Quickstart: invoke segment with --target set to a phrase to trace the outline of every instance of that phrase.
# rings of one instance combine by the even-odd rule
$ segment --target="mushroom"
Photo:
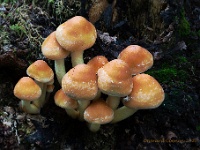
[[[115,114],[112,123],[115,123],[122,120],[127,118],[136,112],[137,110],[142,109],[151,109],[156,108],[160,106],[164,100],[165,94],[164,96],[164,91],[163,89],[157,80],[151,76],[143,73],[144,74],[139,74],[135,76],[132,78],[133,86],[132,92],[126,97],[121,101],[123,102],[124,106],[123,106],[114,111]]]
[[[41,50],[44,56],[49,59],[54,60],[54,64],[55,72],[58,82],[61,84],[62,77],[64,76],[66,72],[65,67],[65,63],[64,58],[66,58],[70,53],[71,52],[67,51],[63,48],[60,45],[57,41],[55,36],[55,32],[54,30],[43,42],[41,48]]]
[[[64,76],[62,80],[62,88],[65,94],[71,98],[77,100],[78,100],[79,105],[78,110],[80,114],[80,115],[79,119],[82,120],[83,118],[83,112],[90,102],[90,100],[94,99],[96,97],[98,90],[96,73],[94,71],[91,67],[85,64],[81,64],[77,65],[68,71]]]
[[[61,89],[57,91],[54,96],[54,101],[56,105],[64,109],[65,109],[65,110],[70,117],[74,118],[74,119],[78,117],[79,114],[78,111],[74,110],[78,108],[78,104],[76,100],[72,99],[65,94],[62,89]]]
[[[114,113],[113,109],[109,107],[107,103],[103,100],[101,99],[99,99],[95,101],[91,101],[93,102],[85,109],[84,114],[84,120],[86,120],[89,124],[89,128],[92,132],[96,132],[100,129],[100,125],[102,124],[106,124],[112,121],[114,117]]]
[[[83,51],[93,46],[96,40],[97,36],[96,30],[93,24],[91,23],[83,17],[81,16],[75,16],[57,27],[56,32],[56,38],[59,44],[66,50],[71,52],[71,58],[73,67],[77,65],[78,64],[82,64],[84,63],[83,56]]]
[[[107,63],[108,63],[108,61],[106,57],[104,56],[96,56],[90,60],[89,61],[87,64],[88,66],[92,67],[92,68],[97,74],[97,71]],[[101,92],[99,89],[97,95],[94,99],[94,100],[100,98],[101,94]]]
[[[102,93],[109,95],[107,101],[110,107],[114,109],[116,109],[118,106],[120,102],[120,97],[122,97],[126,96],[131,93],[132,87],[133,87],[132,80],[132,76],[128,65],[123,61],[119,59],[114,59],[106,64],[101,68],[99,69],[97,73],[98,77],[98,86]]]
[[[153,57],[151,53],[149,51],[142,47],[137,45],[130,45],[121,51],[118,57],[118,59],[120,59],[127,63],[131,69],[132,75],[133,75],[144,72],[145,71],[152,67],[153,63]]]
[[[14,94],[17,98],[21,99],[20,105],[21,109],[27,113],[34,114],[39,114],[40,112],[40,108],[36,107],[32,102],[36,100],[41,96],[42,92],[41,88],[34,82],[34,80],[29,77],[22,77],[17,83],[14,88]]]
[[[106,64],[108,63],[108,59],[104,56],[95,56],[95,57],[88,61],[87,65],[91,66],[93,68],[96,73],[97,73],[98,70]]]
[[[26,71],[27,75],[33,78],[40,87],[42,89],[42,93],[41,97],[37,100],[33,102],[36,106],[40,108],[44,105],[45,101],[46,92],[47,84],[53,82],[54,78],[54,74],[52,70],[45,61],[41,60],[36,60],[38,61],[33,62],[27,69]]]

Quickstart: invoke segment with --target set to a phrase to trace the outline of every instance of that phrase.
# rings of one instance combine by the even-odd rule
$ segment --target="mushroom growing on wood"
[[[80,114],[80,120],[84,119],[83,118],[83,112],[90,102],[90,100],[94,99],[96,97],[98,90],[96,73],[95,72],[91,67],[85,64],[81,64],[77,65],[68,71],[64,76],[62,80],[62,89],[66,95],[73,99],[78,100],[79,105],[78,110]]]
[[[39,114],[40,112],[40,108],[39,108],[32,103],[32,102],[36,100],[41,96],[42,92],[41,88],[34,82],[34,80],[29,77],[22,77],[17,83],[14,88],[14,94],[17,98],[21,99],[20,106],[23,111],[27,113],[34,114]]]
[[[115,116],[112,122],[113,123],[115,123],[122,120],[127,118],[136,112],[137,110],[142,109],[151,109],[156,108],[160,106],[164,100],[165,94],[164,96],[164,91],[160,84],[159,85],[158,81],[151,76],[147,74],[138,74],[132,78],[133,86],[132,92],[127,96],[128,97],[123,98],[123,102],[124,106],[115,110]]]
[[[147,70],[152,67],[153,63],[153,57],[151,53],[149,51],[142,47],[137,45],[131,45],[125,48],[125,49],[121,51],[118,57],[118,59],[120,59],[127,63],[129,66],[131,70],[132,74],[133,75],[141,73]]]
[[[37,100],[33,102],[36,106],[40,108],[45,104],[45,100],[47,84],[53,82],[54,78],[54,73],[53,71],[48,65],[45,61],[41,60],[36,60],[38,61],[33,62],[27,69],[26,71],[27,75],[33,78],[40,87],[42,89],[42,93],[41,97]]]
[[[72,62],[73,67],[77,65],[78,64],[82,64],[84,63],[83,56],[83,51],[91,47],[92,47],[96,40],[97,36],[96,30],[93,24],[91,23],[83,17],[81,16],[75,16],[57,27],[56,32],[56,38],[59,44],[66,50],[71,52],[71,56]]]
[[[109,95],[107,101],[110,107],[114,109],[116,109],[117,108],[119,103],[120,103],[120,97],[122,97],[126,96],[131,93],[131,91],[133,86],[132,81],[132,76],[128,65],[123,61],[119,59],[114,59],[106,64],[101,68],[99,69],[97,73],[98,77],[98,86],[102,93]]]
[[[84,112],[84,120],[86,120],[89,124],[89,129],[94,132],[98,131],[100,129],[100,125],[102,124],[106,124],[112,121],[114,117],[114,113],[113,109],[109,107],[107,103],[103,100],[101,99],[97,99],[99,100],[92,101],[92,103],[88,106]]]
[[[64,76],[66,72],[65,67],[65,63],[64,58],[66,58],[70,53],[70,52],[61,47],[59,43],[57,41],[55,36],[55,32],[54,30],[43,42],[41,48],[41,50],[44,56],[49,59],[54,60],[54,63],[55,73],[57,77],[58,82],[61,84],[62,77]]]

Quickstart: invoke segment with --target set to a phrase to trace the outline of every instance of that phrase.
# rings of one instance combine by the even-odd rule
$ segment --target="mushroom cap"
[[[17,83],[14,88],[14,95],[18,98],[22,100],[31,101],[33,101],[37,99],[41,96],[42,92],[41,88],[36,84],[32,78],[28,77],[22,77]]]
[[[92,100],[96,95],[98,91],[97,80],[96,74],[93,69],[89,66],[85,64],[78,64],[73,68],[68,71],[63,77],[62,82],[62,88],[65,94],[66,94],[70,97],[76,100]]]
[[[98,77],[98,86],[101,91],[106,94],[113,96],[123,97],[128,95],[131,91],[133,86],[132,81],[132,76],[129,68],[127,64],[123,61],[119,59],[114,59],[103,66],[103,67],[99,69],[97,73]]]
[[[96,56],[90,60],[89,61],[87,64],[92,67],[95,71],[96,72],[107,63],[108,63],[108,59],[104,56]]]
[[[96,40],[97,35],[96,30],[93,24],[91,23],[83,17],[81,16],[75,16],[57,27],[56,32],[56,38],[59,44],[68,51],[83,51],[91,47],[92,47]]]
[[[71,109],[76,109],[78,106],[78,104],[76,100],[72,99],[65,94],[62,89],[61,89],[57,91],[54,96],[54,101],[56,105],[62,108],[66,109],[70,108]]]
[[[141,73],[147,70],[152,67],[153,63],[153,57],[151,53],[149,51],[142,47],[137,45],[130,45],[121,51],[118,57],[118,59],[120,59],[124,61],[128,64],[131,69],[132,74],[136,74]]]
[[[49,59],[53,60],[57,60],[65,58],[70,54],[70,52],[65,50],[65,49],[61,47],[59,43],[57,41],[55,35],[55,31],[51,33],[43,42],[41,48],[41,50],[44,56]]]
[[[36,80],[40,82],[46,83],[53,80],[54,76],[54,72],[53,71],[48,65],[45,61],[41,60],[38,60],[36,61],[29,66],[26,71],[27,75],[28,75]]]
[[[123,104],[128,107],[130,108],[143,109],[148,109],[155,108],[161,105],[161,104],[164,100],[165,94],[164,96],[164,91],[163,89],[156,79],[155,79],[151,76],[147,74],[138,74],[132,78],[133,86],[132,92],[125,98],[123,100]]]
[[[84,118],[87,122],[92,123],[100,124],[104,124],[108,123],[112,121],[114,117],[114,112],[108,105],[104,100],[101,99],[93,101],[89,106],[88,106],[84,112]]]

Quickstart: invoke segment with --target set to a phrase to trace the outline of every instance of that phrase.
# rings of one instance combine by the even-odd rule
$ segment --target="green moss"
[[[199,131],[200,131],[200,125],[198,126],[196,126],[196,130]]]
[[[197,31],[197,36],[200,37],[200,30]]]
[[[185,12],[183,8],[182,8],[180,12],[180,15],[178,25],[178,29],[177,30],[180,37],[184,37],[188,36],[191,32],[190,24],[186,18],[185,16]]]
[[[155,70],[150,70],[146,72],[148,74],[154,77],[160,82],[164,83],[172,81],[173,79],[177,77],[178,73],[178,71],[174,68],[161,68],[163,69]]]
[[[172,64],[168,62],[163,63],[161,67],[162,68],[156,69],[151,69],[146,72],[148,74],[152,76],[157,79],[160,83],[166,83],[170,84],[175,82],[173,81],[176,81],[176,84],[180,84],[180,87],[184,81],[188,79],[189,75],[187,68],[189,62],[188,61],[185,56],[179,56],[181,57],[177,57],[177,58]]]
[[[187,58],[183,56],[179,56],[178,58],[177,56],[177,61],[180,63],[188,63],[188,62]]]
[[[17,23],[17,24],[12,25],[11,24],[10,29],[21,38],[26,35],[26,30],[24,26]]]
[[[18,1],[16,0],[0,0],[0,3],[16,3]]]

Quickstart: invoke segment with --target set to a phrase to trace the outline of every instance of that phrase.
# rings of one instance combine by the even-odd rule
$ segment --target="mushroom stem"
[[[54,63],[55,73],[58,81],[61,86],[61,82],[63,77],[66,73],[65,67],[65,63],[64,59],[58,59],[60,60],[55,60]]]
[[[21,100],[19,104],[20,108],[25,112],[31,114],[39,114],[40,112],[40,108],[36,107],[33,103],[32,105],[30,101]]]
[[[72,108],[70,108],[72,109],[69,108],[65,109],[66,113],[72,118],[75,119],[79,116],[79,112]]]
[[[78,100],[78,104],[79,104],[78,108],[79,114],[79,120],[82,121],[84,120],[84,112],[87,107],[90,103],[90,101],[88,100]]]
[[[74,67],[79,64],[84,64],[83,55],[83,51],[74,51],[72,52],[71,53],[71,58],[72,66]]]
[[[120,97],[114,96],[109,95],[106,100],[106,101],[109,106],[110,107],[114,110],[118,108],[117,107],[119,106],[120,101]]]
[[[46,84],[41,82],[35,81],[38,85],[38,87],[39,85],[42,91],[42,94],[41,95],[37,100],[33,101],[33,105],[34,105],[39,108],[42,108],[46,101],[46,91],[47,85]]]
[[[135,113],[138,109],[129,108],[125,106],[123,106],[119,108],[114,111],[114,119],[110,122],[112,123],[116,123],[125,119],[129,117]]]
[[[88,127],[90,131],[95,132],[99,131],[99,130],[101,126],[100,124],[94,123],[88,123]]]

